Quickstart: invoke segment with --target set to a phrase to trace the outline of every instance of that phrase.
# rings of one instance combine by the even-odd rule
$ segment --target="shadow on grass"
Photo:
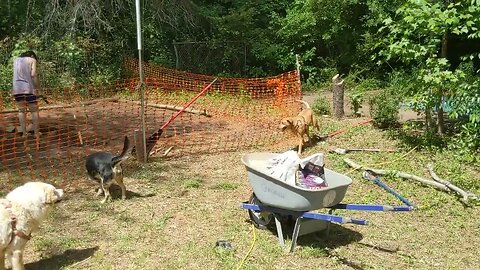
[[[393,129],[389,131],[389,135],[392,139],[396,139],[400,141],[409,148],[416,147],[430,149],[446,149],[449,138],[448,136],[441,136],[434,132],[427,132],[415,130],[405,130],[400,128],[398,129]]]
[[[146,198],[155,196],[157,194],[152,193],[144,194],[142,194],[128,190],[128,185],[127,187],[126,194],[126,198],[127,200],[131,198]],[[112,199],[121,199],[121,190],[120,186],[116,185],[112,185],[111,187],[110,185],[110,193],[112,197]],[[100,198],[103,198],[103,195],[101,195]]]
[[[363,269],[363,266],[346,258],[340,256],[333,251],[338,247],[349,245],[349,244],[361,241],[363,239],[363,235],[358,232],[337,224],[330,223],[328,232],[324,230],[304,235],[299,236],[297,240],[297,247],[308,247],[320,251],[320,253],[334,258],[342,264],[353,269]],[[288,239],[292,239],[292,237],[295,221],[290,217],[285,217],[284,215],[282,222],[281,220],[284,238]],[[272,222],[265,228],[278,237],[275,224],[276,223]],[[251,223],[250,219],[245,221]],[[289,246],[285,248],[289,248]]]
[[[349,259],[336,254],[335,250],[337,247],[344,246],[348,245],[352,243],[361,241],[363,239],[363,235],[358,232],[337,224],[330,223],[330,228],[329,232],[325,231],[309,234],[299,237],[297,243],[299,246],[308,247],[321,250],[325,250],[328,256],[334,258],[343,265],[357,270],[364,269],[362,265]]]
[[[98,246],[89,248],[81,249],[70,249],[65,251],[61,254],[55,255],[49,258],[42,259],[36,262],[30,263],[25,265],[25,270],[55,270],[63,268],[82,261],[92,257],[99,247]]]
[[[334,249],[338,247],[361,241],[363,239],[363,235],[358,232],[337,224],[331,223],[328,235],[326,230],[324,230],[308,234],[299,236],[297,240],[297,246],[309,246],[315,248],[326,249],[324,248]],[[294,219],[289,217],[283,217],[281,221],[284,238],[288,239],[292,239],[292,236],[295,223]],[[277,232],[275,223],[274,220],[265,228],[277,237]],[[250,219],[245,221],[251,223]]]
[[[297,244],[300,246],[309,246],[315,248],[323,248],[334,249],[341,246],[345,246],[355,242],[359,242],[363,239],[363,235],[358,232],[337,224],[330,223],[330,230],[328,234],[324,231],[318,233],[314,233],[305,235],[298,238]]]

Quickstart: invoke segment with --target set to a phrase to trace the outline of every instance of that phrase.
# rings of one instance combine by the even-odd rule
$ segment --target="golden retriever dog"
[[[314,115],[313,111],[308,103],[302,100],[296,100],[299,102],[304,104],[305,106],[297,116],[293,117],[283,118],[280,123],[279,127],[282,131],[289,130],[298,138],[299,141],[298,152],[299,155],[302,151],[304,140],[304,135],[306,135],[310,143],[311,139],[309,132],[309,128],[310,126],[314,127],[319,132],[319,126],[317,120]]]
[[[0,199],[0,257],[3,261],[0,264],[0,270],[5,270],[5,254],[13,270],[24,270],[23,253],[26,244],[31,237],[32,232],[37,231],[50,210],[52,209],[54,204],[60,201],[64,198],[64,193],[62,189],[57,189],[52,185],[40,182],[28,182],[8,193],[5,199]]]

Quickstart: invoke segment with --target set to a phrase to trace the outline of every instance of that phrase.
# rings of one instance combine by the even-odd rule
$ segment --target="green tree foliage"
[[[478,70],[480,45],[475,55],[475,41],[479,44],[480,0],[334,0],[212,0],[143,0],[141,9],[145,60],[175,68],[174,42],[201,42],[206,54],[216,52],[204,61],[198,61],[199,69],[231,76],[267,76],[295,68],[295,55],[299,54],[302,66],[302,78],[308,87],[329,82],[334,74],[342,73],[353,88],[367,90],[369,83],[389,80],[393,74],[402,74],[402,81],[412,81],[404,87],[394,88],[395,95],[409,97],[418,109],[436,109],[447,101],[452,110],[450,115],[466,121],[461,130],[473,142],[478,141],[480,117]],[[33,49],[39,52],[43,79],[51,85],[76,85],[85,83],[102,84],[120,77],[122,59],[124,55],[136,56],[135,0],[85,0],[69,1],[9,0],[0,2],[0,85],[4,90],[10,87],[12,59],[22,50]],[[231,68],[240,59],[246,65],[241,73]],[[395,77],[391,82],[400,85]],[[472,42],[472,46],[458,45]],[[375,89],[384,83],[375,83]]]
[[[474,1],[459,1],[455,2],[443,1],[411,0],[397,10],[395,17],[390,17],[384,20],[384,25],[379,31],[384,34],[383,41],[377,45],[381,48],[380,55],[386,57],[380,61],[398,61],[409,66],[415,79],[414,86],[405,94],[412,99],[413,103],[417,109],[424,108],[427,112],[434,109],[438,110],[438,129],[440,133],[444,132],[442,118],[446,100],[451,106],[451,115],[457,117],[461,115],[469,115],[469,126],[477,128],[476,133],[480,132],[478,128],[479,118],[478,110],[480,93],[478,89],[471,86],[478,85],[478,77],[471,77],[468,81],[466,71],[451,66],[448,57],[449,42],[454,37],[464,39],[478,39],[480,35],[480,6]],[[478,52],[472,54],[468,54],[461,58],[461,62],[468,62],[480,56]],[[478,69],[471,72],[477,73]]]

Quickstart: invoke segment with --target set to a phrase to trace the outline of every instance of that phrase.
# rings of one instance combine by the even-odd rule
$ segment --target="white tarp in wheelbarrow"
[[[247,154],[242,157],[242,161],[247,169],[248,179],[254,193],[259,201],[265,205],[289,210],[300,211],[307,211],[334,206],[342,201],[346,193],[348,186],[352,183],[352,179],[346,176],[325,168],[325,180],[329,186],[321,189],[311,189],[293,185],[287,183],[270,175],[267,171],[268,161],[280,155],[275,153],[260,152],[256,153]]]

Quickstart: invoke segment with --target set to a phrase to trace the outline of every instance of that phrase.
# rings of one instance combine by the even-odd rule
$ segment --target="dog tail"
[[[121,154],[112,158],[112,167],[114,167],[118,164],[122,162],[127,159],[128,159],[128,156],[130,148],[130,142],[127,136],[125,136],[123,149]]]
[[[310,105],[305,101],[301,100],[296,100],[299,102],[304,104],[307,109],[310,109]]]

